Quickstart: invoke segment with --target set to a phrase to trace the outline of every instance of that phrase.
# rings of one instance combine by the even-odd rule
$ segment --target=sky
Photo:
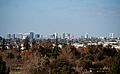
[[[26,33],[32,32],[39,33],[45,35],[54,34],[52,33],[58,32],[56,33],[61,33],[65,32],[66,33],[70,33],[76,35],[83,35],[86,33],[90,34],[91,35],[102,36],[112,32],[116,34],[116,36],[119,36],[120,38],[120,29],[119,31],[120,25],[120,0],[0,0],[0,35],[3,35],[9,33]]]

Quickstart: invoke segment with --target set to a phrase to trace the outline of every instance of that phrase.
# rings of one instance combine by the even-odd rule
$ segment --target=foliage
[[[113,74],[119,74],[120,72],[120,51],[117,56],[117,58],[115,62],[113,64],[111,68],[111,69],[110,73]]]
[[[19,53],[16,57],[18,60],[22,58],[20,54]]]
[[[50,52],[52,57],[57,58],[57,57],[60,53],[60,48],[56,47],[55,47],[50,51],[52,52]]]
[[[29,50],[30,46],[29,44],[30,40],[28,36],[27,36],[25,40],[24,41],[24,45],[26,48],[26,50]]]
[[[1,55],[0,57],[0,74],[9,74],[9,72],[7,72],[6,64],[3,60]]]
[[[43,55],[41,56],[53,57],[53,58],[57,58],[57,57],[60,53],[60,48],[59,48],[55,46],[54,48],[49,48],[51,47],[47,48],[49,47],[46,48],[41,46],[39,50],[38,51]]]
[[[14,54],[12,52],[8,52],[10,53],[7,53],[7,58],[13,59],[14,58]]]
[[[100,61],[104,59],[106,57],[103,56],[103,52],[98,52],[96,55],[96,59]]]
[[[84,68],[85,69],[89,70],[90,67],[91,69],[92,65],[92,61],[88,60],[84,60],[84,65],[85,63]]]
[[[0,35],[0,43],[2,41],[2,37]]]
[[[73,67],[70,63],[65,60],[62,59],[62,60],[57,61],[53,67],[52,68],[51,74],[78,74],[73,68]]]
[[[93,55],[89,53],[85,56],[86,61],[87,60],[89,60],[93,61],[94,59]]]
[[[15,57],[18,59],[12,59],[15,60],[19,60],[21,61],[17,63],[21,63],[24,67],[23,68],[25,71],[26,69],[30,71],[33,74],[79,74],[77,73],[81,74],[85,70],[89,71],[91,67],[92,68],[97,69],[97,70],[102,68],[106,66],[111,66],[111,63],[113,63],[115,57],[116,59],[116,57],[117,52],[116,49],[111,47],[111,46],[104,47],[101,45],[87,45],[86,47],[82,47],[78,48],[75,47],[70,44],[64,44],[61,49],[60,47],[59,49],[58,44],[59,44],[57,39],[56,38],[55,47],[50,39],[49,39],[39,43],[40,42],[36,42],[38,41],[33,40],[32,45],[32,49],[34,49],[34,51],[29,50],[30,48],[30,44],[29,37],[27,37],[24,41],[24,47],[26,47],[26,50],[20,51],[16,56],[16,53],[7,53],[8,56],[7,57],[11,59]],[[116,60],[114,64],[113,64],[111,69],[111,73],[116,74],[119,72],[120,68],[119,69],[120,65],[119,63],[120,61],[120,56],[118,55]],[[5,39],[2,44],[3,44],[5,48]],[[19,49],[21,48],[20,46]],[[12,51],[14,51],[13,49]]]
[[[3,50],[7,49],[5,47],[6,41],[3,37],[2,42],[2,50]]]
[[[38,68],[34,68],[36,69],[32,70],[32,74],[49,74],[47,70],[46,69],[42,69],[42,70]]]

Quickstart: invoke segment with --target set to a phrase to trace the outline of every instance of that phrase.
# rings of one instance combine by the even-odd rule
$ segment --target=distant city
[[[73,35],[72,35],[69,33],[64,33],[60,34],[56,33],[49,35],[45,36],[41,34],[32,32],[28,33],[24,33],[12,34],[5,34],[7,35],[2,38],[4,38],[8,41],[13,42],[11,41],[15,42],[19,39],[22,40],[26,40],[24,39],[29,38],[29,39],[32,44],[33,40],[40,42],[42,40],[43,42],[48,39],[50,39],[53,44],[56,42],[56,38],[58,40],[58,44],[61,45],[63,43],[67,44],[71,44],[78,48],[78,47],[82,46],[82,47],[86,45],[93,45],[102,44],[103,46],[112,45],[112,47],[116,48],[120,48],[120,37],[115,37],[115,33],[109,33],[108,36],[101,37],[97,37],[91,36],[87,33],[85,35],[81,35],[81,36],[77,38]]]
[[[32,39],[55,39],[57,37],[61,39],[71,39],[80,38],[84,38],[88,39],[89,37],[89,39],[94,38],[103,39],[107,38],[116,39],[120,39],[120,37],[116,37],[116,34],[114,33],[109,33],[105,36],[92,36],[87,33],[83,35],[79,35],[78,37],[69,33],[64,33],[60,34],[58,33],[54,33],[50,35],[47,35],[45,36],[39,33],[31,32],[29,33],[24,33],[12,34],[8,33],[3,36],[1,35],[3,38],[8,39],[14,39],[18,38],[21,39],[25,39],[27,36],[31,38]]]
[[[0,74],[120,74],[120,0],[0,0]]]

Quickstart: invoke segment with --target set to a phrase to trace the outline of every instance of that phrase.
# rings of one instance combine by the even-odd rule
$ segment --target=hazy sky
[[[45,35],[54,33],[56,32],[61,33],[66,32],[78,35],[81,35],[87,33],[91,35],[104,35],[108,33],[113,32],[120,36],[120,0],[0,0],[0,35],[2,35],[8,33],[14,33],[29,32],[31,31]]]

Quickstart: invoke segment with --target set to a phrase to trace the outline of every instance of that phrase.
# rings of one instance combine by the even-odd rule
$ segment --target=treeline
[[[12,45],[11,48],[12,52],[7,53],[7,57],[8,59],[6,62],[6,64],[10,63],[8,62],[14,59],[14,60],[18,62],[16,63],[19,64],[19,62],[22,66],[22,71],[21,69],[22,74],[81,74],[85,72],[90,72],[92,69],[92,73],[95,74],[97,74],[95,73],[101,70],[104,70],[104,72],[100,71],[104,74],[119,74],[120,72],[120,55],[120,51],[116,50],[116,49],[111,47],[111,45],[109,45],[105,47],[102,46],[104,45],[88,45],[84,47],[81,47],[77,48],[70,44],[68,44],[62,43],[62,47],[60,48],[58,43],[56,39],[56,42],[54,46],[50,39],[43,41],[45,42],[38,43],[37,41],[33,40],[32,43],[32,47],[30,47],[30,42],[28,38],[27,37],[24,41],[25,50],[20,50],[21,47],[19,47],[19,51],[14,52]],[[4,69],[2,67],[3,64],[5,67],[4,63],[1,63],[0,70],[0,71],[4,71]],[[4,48],[5,47],[4,44],[5,43],[3,39],[2,47]],[[4,50],[0,51],[3,52],[3,51]]]
[[[118,55],[119,51],[118,51],[114,48],[111,47],[111,45],[109,45],[105,47],[104,47],[101,45],[89,45],[85,47],[82,47],[76,48],[73,46],[69,44],[70,45],[64,44],[63,43],[62,48],[60,48],[57,46],[53,47],[51,42],[50,41],[46,42],[42,43],[44,44],[39,45],[39,48],[37,45],[33,45],[38,47],[33,48],[33,50],[36,54],[36,56],[40,58],[37,59],[39,60],[37,66],[36,68],[36,66],[31,70],[33,74],[45,73],[48,74],[78,74],[82,73],[86,71],[90,71],[91,68],[95,70],[96,68],[96,71],[95,72],[100,69],[102,69],[106,67],[107,67],[106,72],[103,73],[107,74],[112,73],[114,74],[113,71],[118,69],[115,69],[113,64],[115,63]]]

